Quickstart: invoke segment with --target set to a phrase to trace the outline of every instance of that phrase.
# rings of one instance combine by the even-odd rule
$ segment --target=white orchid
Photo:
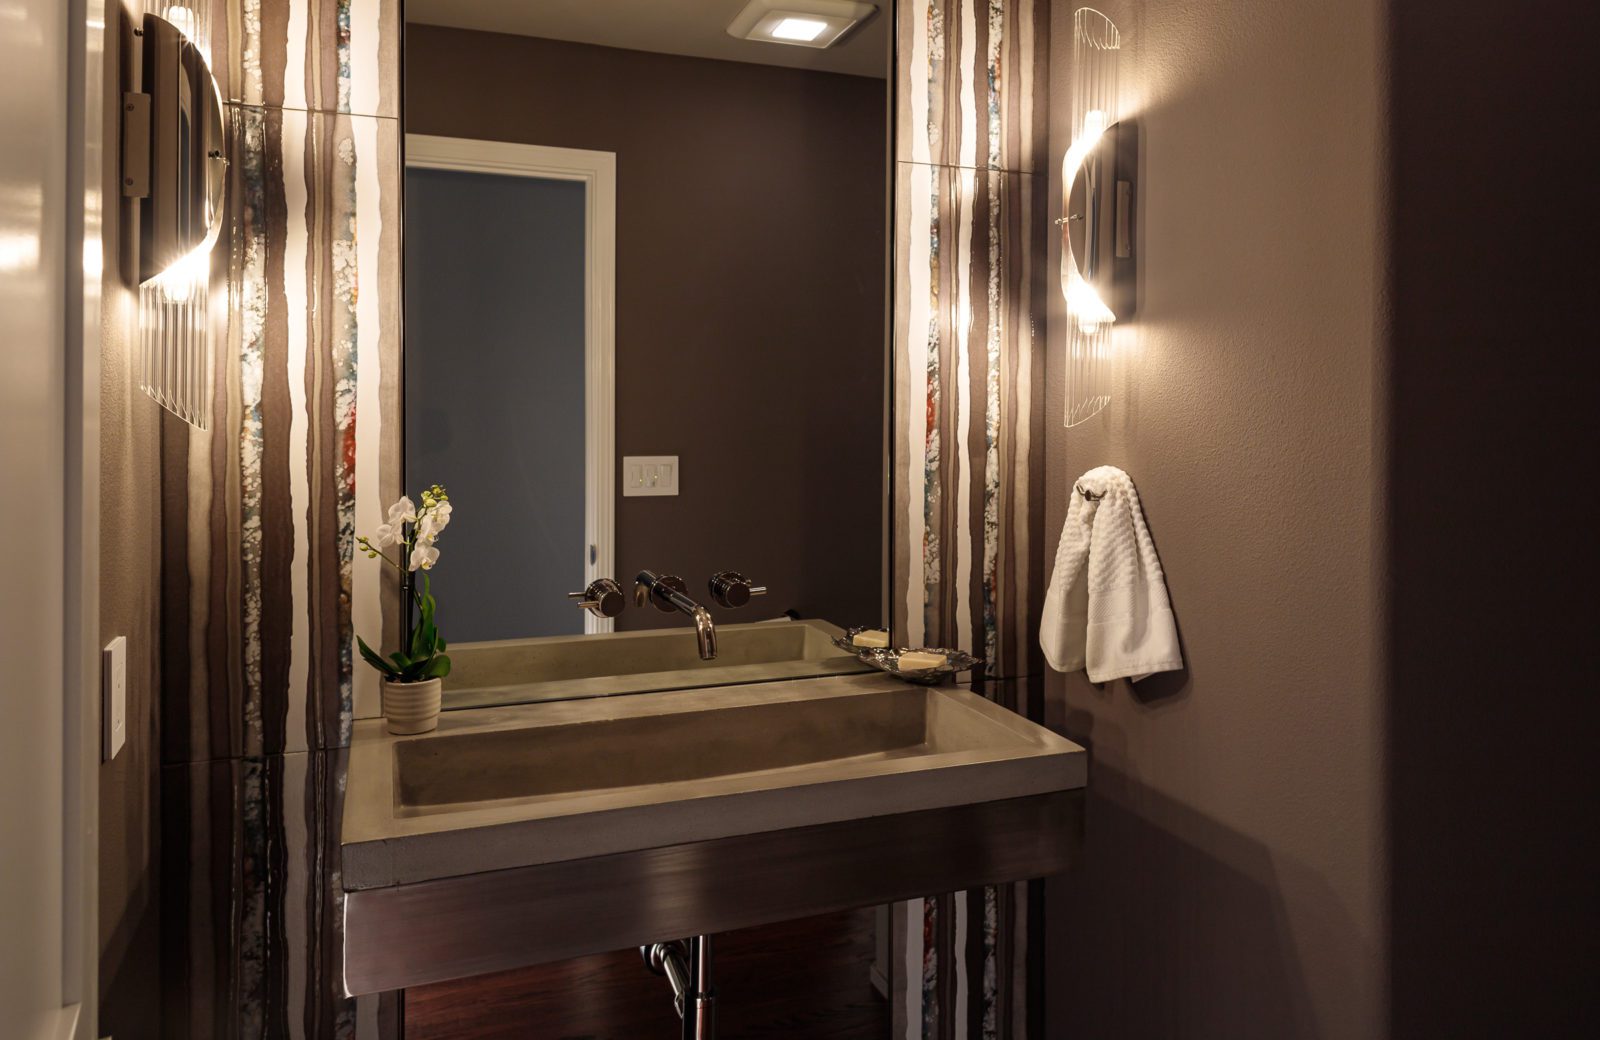
[[[443,486],[435,484],[422,492],[420,509],[409,496],[403,496],[389,508],[384,522],[378,526],[374,537],[360,536],[356,544],[369,558],[382,559],[399,569],[409,571],[430,570],[440,557],[435,542],[450,521],[453,509]],[[393,547],[399,550],[393,559],[385,550]]]
[[[404,540],[404,524],[417,522],[416,506],[408,496],[403,496],[389,508],[385,522],[379,525],[376,531],[376,536],[372,541],[380,549],[399,544]]]
[[[448,501],[441,501],[429,508],[425,508],[418,525],[418,540],[431,545],[448,524],[451,516],[452,506]]]
[[[431,569],[438,559],[440,551],[429,542],[419,539],[411,553],[408,566],[411,571],[422,570],[426,571]]]
[[[409,496],[403,496],[390,507],[388,514],[389,523],[406,522],[414,522],[417,518],[417,511],[415,505]]]
[[[409,602],[403,606],[410,633],[408,645],[384,658],[358,637],[357,642],[363,659],[382,674],[387,682],[406,683],[440,679],[449,674],[451,663],[435,622],[436,605],[426,572],[418,580],[411,575],[418,571],[427,572],[435,566],[440,554],[434,543],[451,519],[452,508],[444,487],[435,483],[421,493],[421,509],[407,496],[402,496],[388,511],[384,523],[378,526],[374,539],[361,535],[355,540],[359,551],[371,559],[380,559],[403,573],[402,589]],[[409,627],[413,611],[417,616],[417,625]],[[395,548],[394,555],[384,550]]]

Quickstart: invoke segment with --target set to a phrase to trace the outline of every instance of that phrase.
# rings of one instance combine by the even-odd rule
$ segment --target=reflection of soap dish
[[[938,648],[874,648],[855,651],[858,659],[885,672],[910,682],[928,685],[937,685],[956,673],[970,670],[982,664],[982,660],[960,651]],[[904,670],[900,668],[900,655],[914,653],[942,654],[947,660],[935,667]]]
[[[877,626],[854,626],[846,630],[843,636],[833,637],[831,641],[837,648],[852,655],[857,655],[867,651],[884,649],[880,647],[857,646],[854,642],[857,635],[863,632],[872,631],[885,631]]]

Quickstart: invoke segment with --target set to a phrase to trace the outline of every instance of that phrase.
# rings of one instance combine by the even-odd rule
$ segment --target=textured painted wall
[[[122,635],[127,641],[127,743],[118,757],[100,766],[99,801],[100,1034],[135,1035],[159,1013],[160,871],[159,739],[160,409],[137,385],[138,296],[122,276],[121,256],[132,244],[123,232],[135,207],[120,201],[120,172],[115,162],[103,163],[104,199],[100,376],[100,645]],[[104,69],[105,155],[117,155],[119,101],[123,89],[134,89],[137,76],[126,56],[134,41],[129,13],[139,12],[139,4],[109,4]]]
[[[1600,835],[1593,736],[1600,726],[1593,662],[1596,578],[1600,573],[1589,480],[1597,459],[1592,301],[1600,276],[1592,135],[1596,102],[1594,58],[1600,8],[1546,1],[1514,6],[1410,0],[1385,6],[1389,45],[1389,284],[1393,310],[1389,390],[1390,692],[1387,710],[1391,1036],[1583,1036],[1600,1032],[1600,1002],[1592,978],[1600,957],[1593,851]],[[1514,140],[1578,143],[1576,162],[1483,145],[1505,126]]]
[[[343,757],[353,717],[378,714],[374,676],[352,664],[352,633],[392,634],[397,624],[393,587],[374,562],[353,555],[355,530],[372,525],[399,490],[399,6],[397,0],[220,0],[212,6],[212,52],[229,113],[228,232],[212,258],[216,374],[211,429],[201,432],[165,416],[161,435],[162,829],[162,1036],[218,1037],[375,1035],[379,1007],[340,996],[339,842]]]
[[[1049,679],[1049,721],[1093,752],[1083,867],[1049,887],[1048,1035],[1096,1037],[1374,1037],[1383,1035],[1382,626],[1383,418],[1380,3],[1114,1],[1102,7],[1122,28],[1124,112],[1142,123],[1142,178],[1139,193],[1140,313],[1116,333],[1123,366],[1112,405],[1083,427],[1061,428],[1060,295],[1052,293],[1048,381],[1047,543],[1056,544],[1073,478],[1099,463],[1122,466],[1136,481],[1166,575],[1189,667],[1136,685],[1091,686],[1081,673]],[[1051,115],[1063,119],[1069,109],[1070,4],[1055,4]],[[1068,127],[1053,125],[1052,154],[1065,151]]]
[[[891,616],[898,642],[969,649],[988,661],[982,692],[1026,714],[1038,714],[1026,676],[1037,670],[1036,619],[1042,596],[1040,543],[1043,392],[1041,376],[1046,213],[1044,68],[1049,39],[1048,7],[1033,0],[938,0],[897,7],[892,436],[893,446]],[[895,1035],[948,1038],[1029,1036],[1029,1009],[1039,1004],[1028,978],[1040,936],[1028,924],[1039,908],[1025,884],[902,903],[892,913],[895,971],[893,1009]]]

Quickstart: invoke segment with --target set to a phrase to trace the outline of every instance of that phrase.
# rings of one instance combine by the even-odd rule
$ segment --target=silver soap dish
[[[860,626],[846,630],[844,636],[832,639],[835,646],[855,656],[864,663],[909,682],[925,685],[937,685],[959,672],[969,671],[983,663],[981,659],[961,651],[939,648],[873,648],[857,647],[851,642],[856,634],[868,626]],[[900,655],[914,652],[938,653],[947,656],[943,664],[930,668],[903,670],[899,667]]]
[[[846,629],[842,636],[833,637],[831,641],[834,646],[848,654],[855,656],[865,651],[883,648],[862,647],[857,646],[852,642],[860,632],[877,630],[882,631],[878,626],[854,626]]]

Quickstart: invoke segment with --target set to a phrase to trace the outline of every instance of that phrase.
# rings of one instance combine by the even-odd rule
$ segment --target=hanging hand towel
[[[1050,666],[1063,673],[1086,667],[1089,679],[1097,683],[1127,676],[1137,681],[1157,672],[1181,669],[1183,662],[1160,563],[1131,479],[1120,469],[1103,465],[1084,474],[1075,485],[1044,605],[1040,642]]]

